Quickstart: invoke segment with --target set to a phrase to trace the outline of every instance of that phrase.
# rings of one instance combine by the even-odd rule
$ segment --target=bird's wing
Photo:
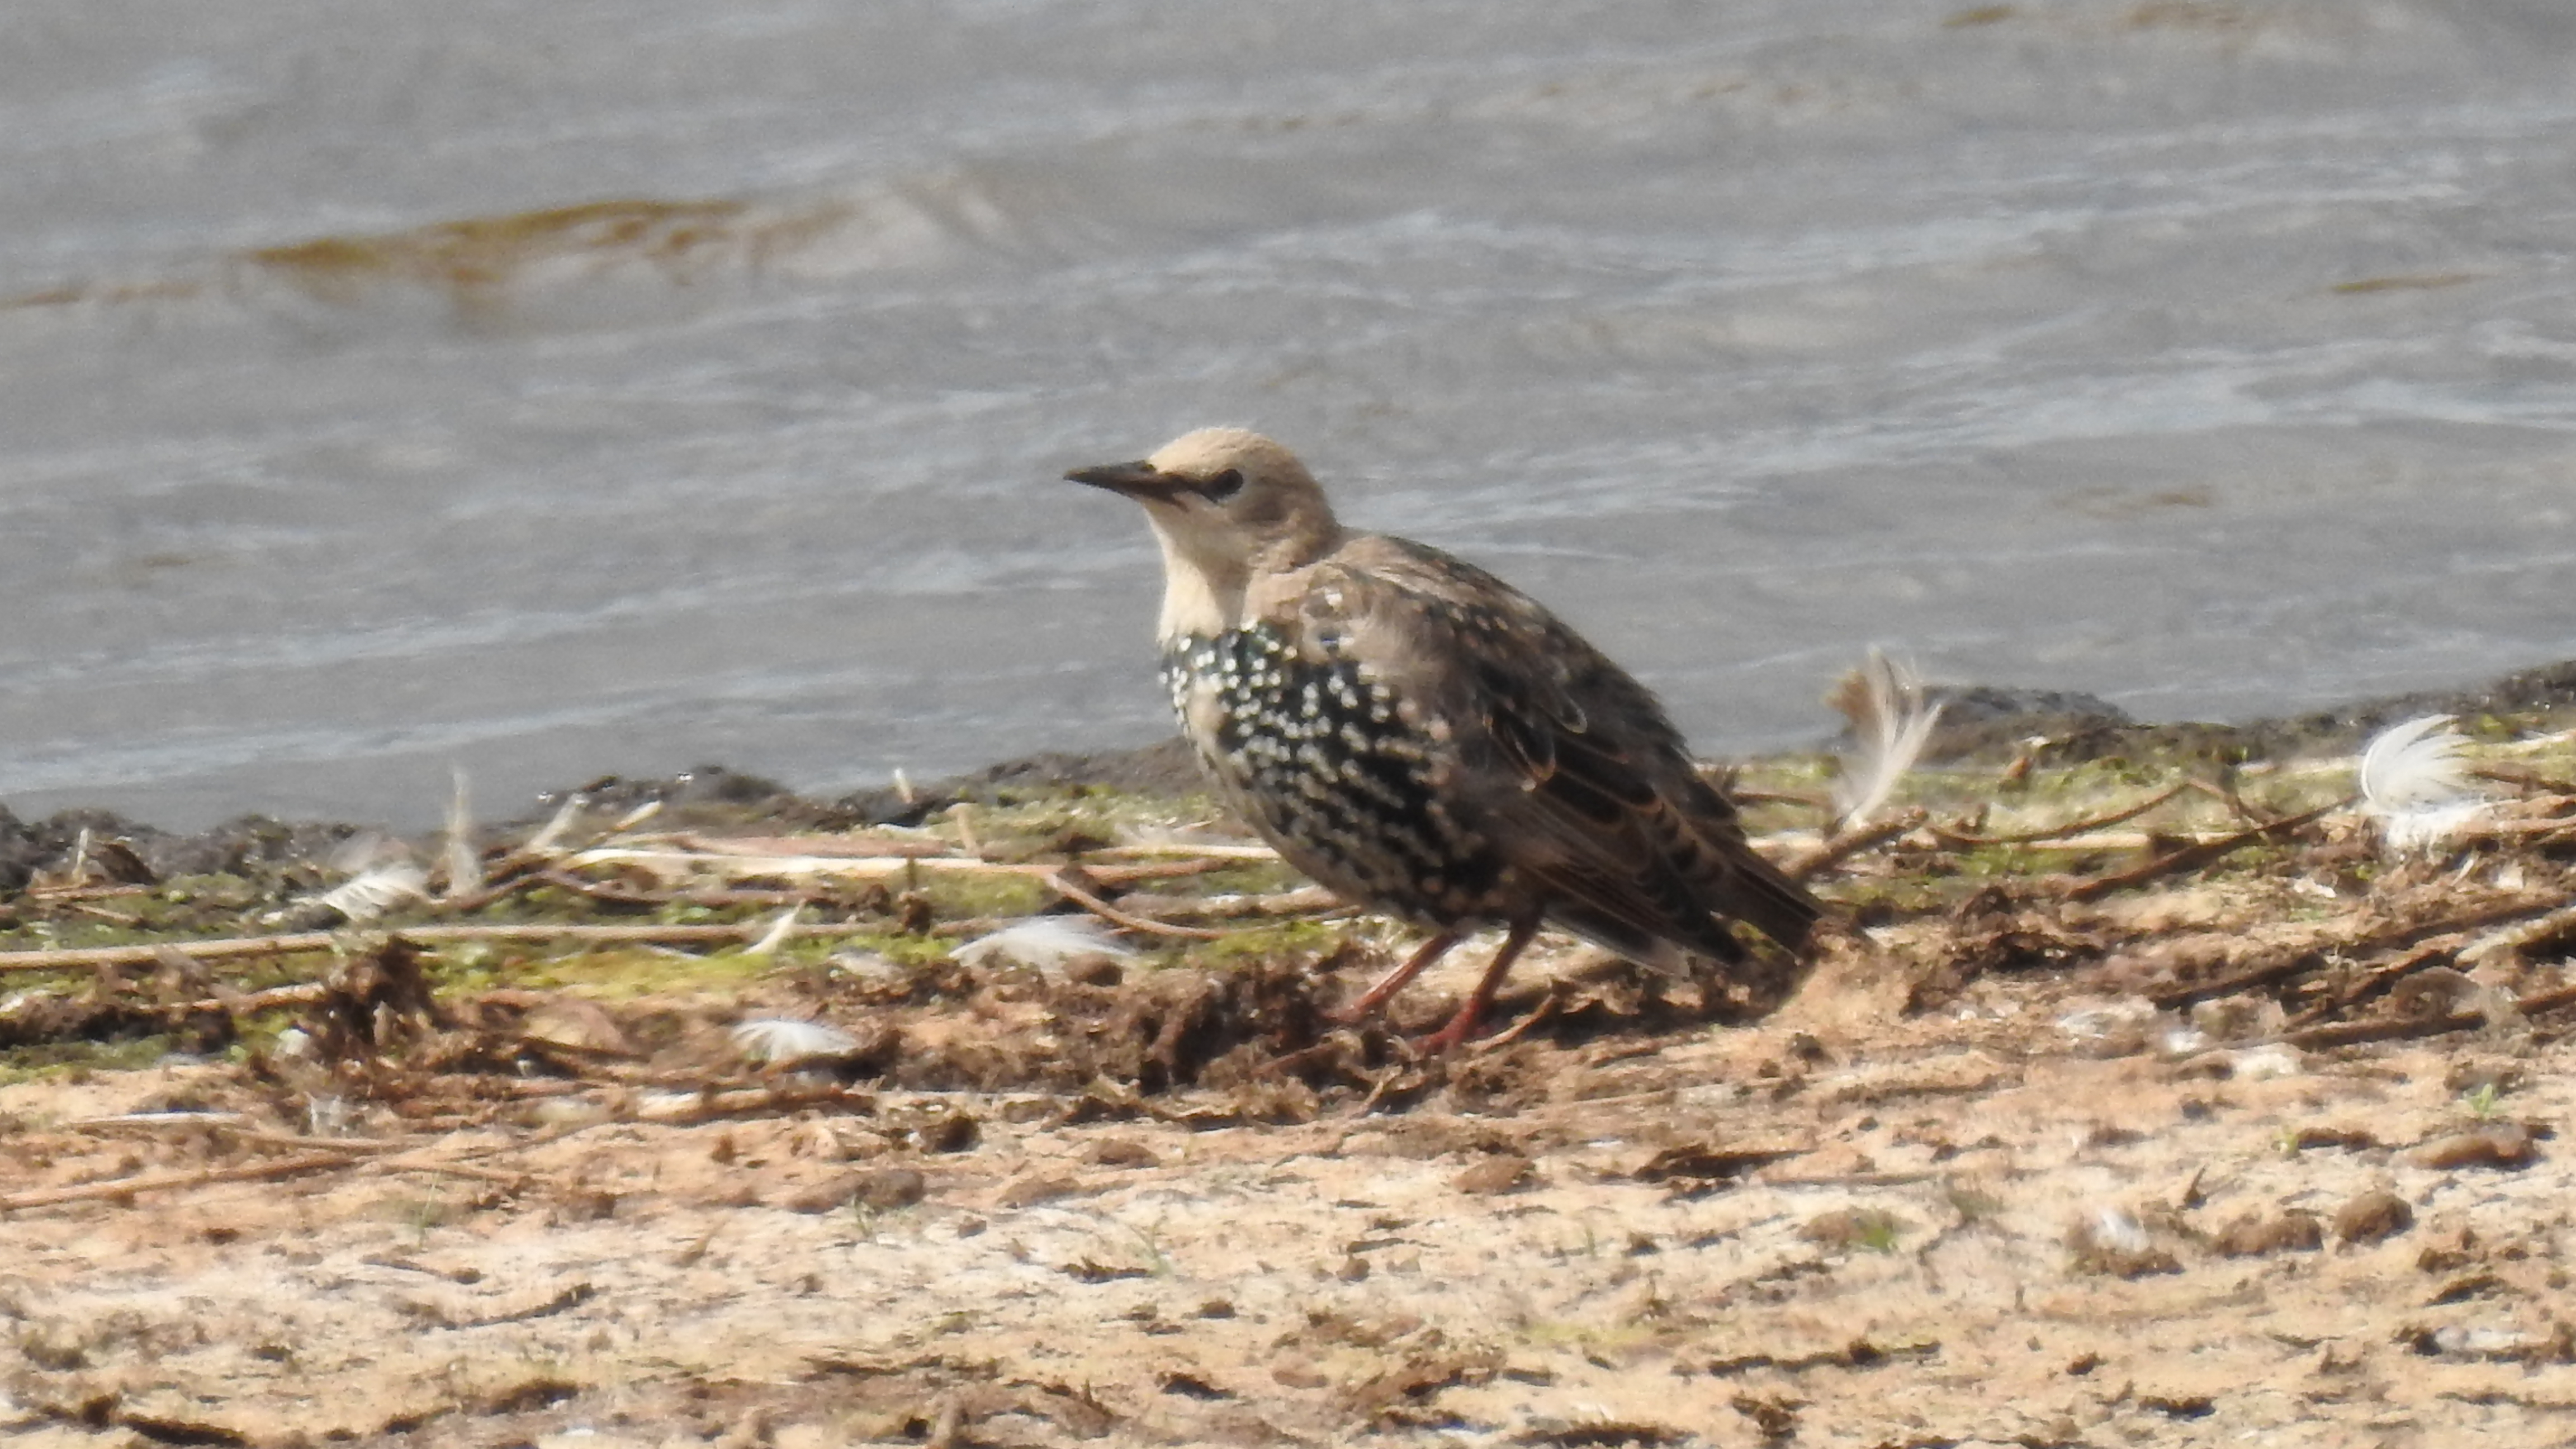
[[[1553,899],[1551,915],[1585,935],[1640,960],[1668,960],[1672,947],[1726,959],[1739,953],[1716,915],[1740,917],[1791,948],[1801,943],[1819,908],[1750,849],[1732,804],[1696,776],[1682,740],[1650,692],[1530,598],[1470,564],[1405,541],[1363,535],[1318,567],[1300,597],[1302,645],[1352,661],[1385,681],[1448,775],[1443,799]]]

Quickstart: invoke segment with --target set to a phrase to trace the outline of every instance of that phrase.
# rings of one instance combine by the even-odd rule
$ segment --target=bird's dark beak
[[[1064,475],[1066,479],[1115,492],[1134,498],[1147,499],[1166,497],[1179,490],[1191,486],[1192,480],[1182,476],[1159,472],[1149,461],[1137,461],[1074,469]]]

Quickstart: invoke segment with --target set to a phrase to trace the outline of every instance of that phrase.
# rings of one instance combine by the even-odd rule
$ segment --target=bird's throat
[[[1242,626],[1248,568],[1215,566],[1184,549],[1170,534],[1159,528],[1155,529],[1164,554],[1166,584],[1157,637],[1166,643],[1189,636],[1214,637]]]

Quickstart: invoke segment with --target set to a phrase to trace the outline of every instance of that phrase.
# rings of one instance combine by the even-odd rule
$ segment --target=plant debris
[[[1481,1442],[2091,1442],[2171,1431],[2326,1442],[2399,1419],[2504,1440],[2552,1435],[2570,1358],[2561,1289],[2569,1037],[2576,1023],[2576,740],[2561,714],[2380,709],[2317,754],[2087,717],[2045,737],[1883,670],[1851,791],[1822,755],[1752,762],[1732,772],[1758,842],[1838,906],[1804,970],[1671,981],[1550,937],[1497,1005],[1495,1034],[1440,1059],[1413,1050],[1476,969],[1438,972],[1390,1018],[1345,1026],[1333,1014],[1414,942],[1402,925],[1341,910],[1186,792],[1091,785],[1073,760],[828,804],[715,770],[678,782],[603,781],[522,825],[478,825],[459,796],[440,841],[381,843],[352,828],[249,821],[186,839],[87,811],[0,832],[0,1213],[14,1244],[0,1425],[75,1442],[635,1439],[1025,1443],[1474,1438]]]

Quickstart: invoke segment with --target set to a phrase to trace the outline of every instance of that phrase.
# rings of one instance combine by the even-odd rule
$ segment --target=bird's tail
[[[1717,906],[1719,911],[1751,925],[1780,946],[1794,953],[1802,949],[1824,908],[1815,897],[1748,845],[1732,853],[1729,876]]]

